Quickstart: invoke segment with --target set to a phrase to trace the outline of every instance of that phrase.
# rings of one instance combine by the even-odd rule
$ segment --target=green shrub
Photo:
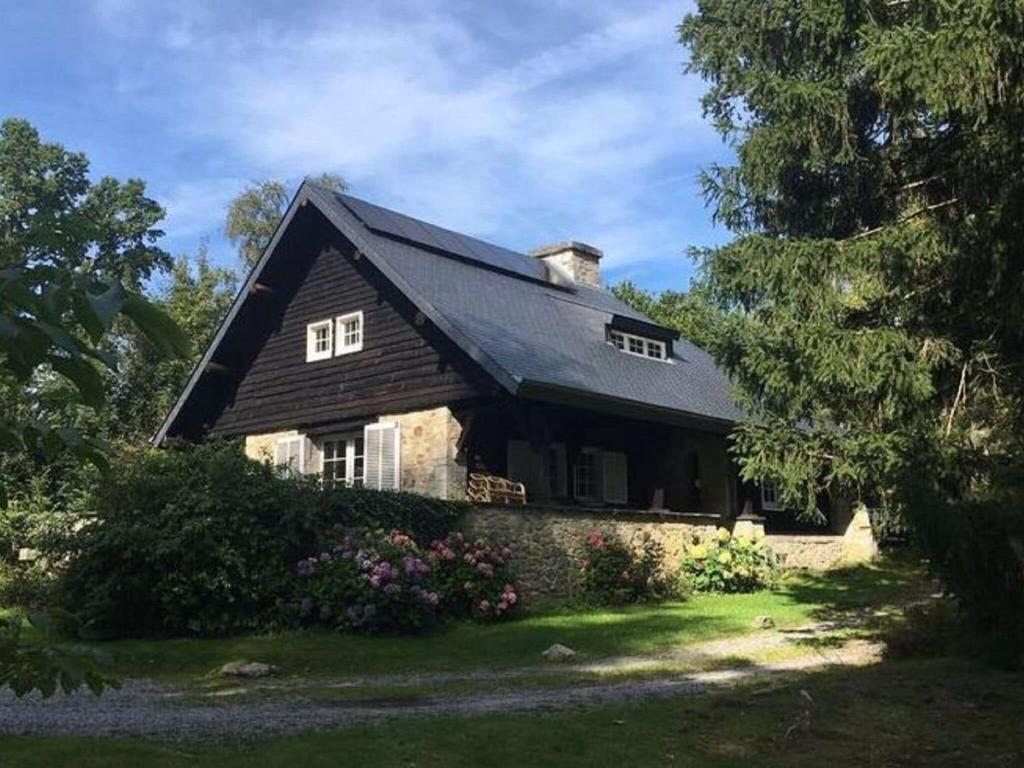
[[[480,540],[468,542],[459,533],[436,541],[427,549],[421,548],[412,537],[400,532],[376,531],[350,533],[337,545],[317,555],[298,561],[297,571],[302,582],[301,615],[306,622],[324,624],[366,633],[410,633],[429,627],[446,618],[472,616],[483,620],[503,618],[511,614],[519,601],[512,577],[511,551],[506,548],[499,550]]]
[[[370,523],[387,526],[416,517],[416,528],[424,533],[444,530],[461,511],[460,505],[401,493],[384,493],[361,489],[323,489],[314,478],[283,478],[270,466],[247,459],[235,444],[211,442],[180,451],[145,451],[118,458],[111,476],[98,488],[93,504],[95,515],[65,543],[65,553],[71,557],[62,579],[63,606],[79,616],[83,631],[98,636],[213,635],[270,628],[296,620],[297,588],[294,563],[336,539],[338,527]]]
[[[683,555],[680,571],[680,578],[685,588],[700,592],[751,592],[773,586],[777,577],[777,569],[773,552],[763,540],[758,538],[734,537],[725,529],[719,529],[715,535],[704,541],[697,540]]]
[[[982,475],[941,456],[922,453],[922,460],[928,463],[909,475],[902,492],[917,544],[929,558],[931,566],[955,600],[973,638],[968,646],[998,664],[1013,667],[1024,665],[1024,466],[1010,464],[987,471],[984,482],[970,481],[972,474]]]
[[[588,602],[600,604],[626,604],[665,598],[667,585],[662,572],[663,548],[658,542],[650,538],[643,540],[638,548],[624,541],[615,534],[596,531],[588,535],[581,545],[579,555],[579,585],[582,598]]]
[[[43,605],[50,599],[54,581],[54,575],[44,562],[38,561],[29,563],[17,562],[12,559],[0,559],[0,609],[14,607],[35,607]]]
[[[366,633],[388,632],[403,633],[415,631],[434,624],[437,620],[440,600],[428,578],[431,570],[417,544],[410,536],[397,532],[374,531],[345,537],[340,544],[315,556],[299,561],[297,569],[303,581],[302,616],[308,620]]]
[[[323,492],[329,497],[330,524],[340,523],[347,529],[380,529],[404,531],[421,543],[445,537],[456,522],[471,506],[465,502],[449,501],[407,492],[379,491],[358,487],[340,487]]]
[[[432,580],[441,596],[444,609],[448,614],[458,617],[470,616],[483,620],[505,618],[515,613],[519,604],[519,594],[515,583],[516,571],[513,560],[513,552],[510,546],[498,547],[483,539],[469,541],[459,531],[443,539],[434,541],[426,553],[432,572]]]

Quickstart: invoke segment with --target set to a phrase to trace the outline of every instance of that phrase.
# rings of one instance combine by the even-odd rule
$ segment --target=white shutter
[[[275,445],[274,462],[273,462],[275,466],[287,466],[288,460],[288,442],[286,441],[278,440]]]
[[[627,466],[627,457],[624,453],[602,452],[602,463],[603,493],[605,502],[624,504],[628,503]]]
[[[388,422],[367,425],[364,429],[364,449],[365,453],[364,466],[365,478],[364,483],[366,487],[381,490],[400,490],[400,432],[398,424]]]

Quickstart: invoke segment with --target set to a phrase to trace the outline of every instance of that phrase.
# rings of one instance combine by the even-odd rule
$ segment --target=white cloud
[[[680,173],[682,158],[720,151],[714,134],[700,122],[696,83],[683,77],[675,27],[686,9],[679,4],[653,1],[537,4],[523,3],[520,16],[503,7],[500,17],[479,4],[348,3],[343,13],[334,8],[297,11],[286,21],[244,14],[237,23],[208,16],[207,6],[184,4],[163,15],[162,51],[152,52],[124,82],[184,139],[224,148],[215,177],[183,180],[169,193],[170,227],[198,231],[223,217],[219,204],[240,186],[239,179],[271,175],[291,179],[325,170],[342,172],[357,193],[446,225],[524,248],[563,236],[591,237],[615,265],[682,251],[678,222],[666,221],[669,206],[651,196],[660,178]],[[139,16],[148,13],[128,0],[104,0],[107,31],[141,45]],[[518,19],[514,30],[504,27],[510,17]]]

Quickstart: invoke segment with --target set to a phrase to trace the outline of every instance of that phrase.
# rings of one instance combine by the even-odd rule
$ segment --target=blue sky
[[[151,194],[167,208],[165,247],[175,253],[193,252],[204,236],[218,262],[234,267],[236,258],[221,234],[225,204],[248,180],[275,177],[296,186],[304,175],[335,171],[349,180],[354,194],[451,228],[523,250],[563,239],[583,240],[605,250],[605,278],[615,281],[627,278],[653,289],[685,287],[693,271],[685,247],[724,242],[729,234],[712,223],[696,184],[700,167],[730,159],[730,152],[700,116],[700,79],[681,73],[687,51],[676,42],[676,27],[690,3],[638,0],[475,0],[323,2],[97,0],[6,3],[0,13],[0,116],[28,117],[47,138],[89,154],[94,174],[145,178]]]

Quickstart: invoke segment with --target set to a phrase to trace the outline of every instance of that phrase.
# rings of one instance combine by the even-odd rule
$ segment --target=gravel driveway
[[[176,739],[256,738],[316,728],[346,726],[379,719],[397,717],[503,713],[616,703],[661,697],[699,694],[721,686],[840,664],[851,665],[867,663],[877,657],[877,646],[861,642],[824,654],[818,651],[784,661],[681,675],[656,676],[640,680],[531,689],[500,689],[501,681],[509,679],[507,672],[487,681],[486,692],[411,698],[331,701],[320,696],[313,701],[293,698],[210,703],[196,703],[193,690],[130,680],[119,690],[106,691],[99,699],[85,692],[43,700],[37,694],[17,699],[7,691],[0,692],[0,733],[8,735],[25,734],[112,736],[147,736]],[[652,659],[631,657],[626,669],[641,667]],[[584,671],[597,665],[569,665],[566,670]],[[608,669],[619,671],[624,666],[614,661],[603,663]],[[381,682],[376,678],[366,678],[370,682]]]

